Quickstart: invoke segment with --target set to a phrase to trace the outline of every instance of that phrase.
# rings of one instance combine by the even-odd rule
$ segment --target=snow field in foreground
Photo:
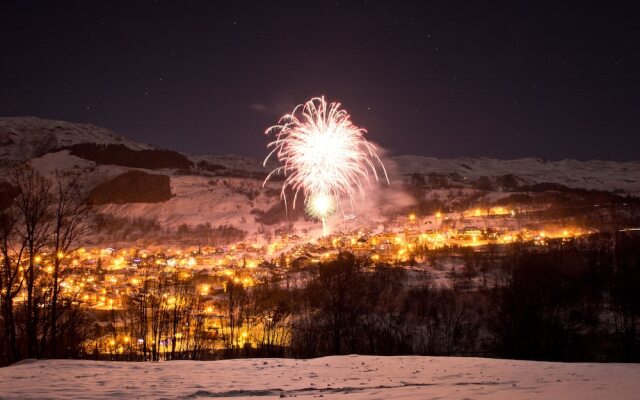
[[[335,356],[308,360],[276,359],[246,359],[202,362],[196,361],[181,361],[149,363],[103,362],[80,360],[58,360],[26,361],[13,366],[0,369],[0,399],[105,399],[116,398],[149,399],[187,399],[221,397],[270,399],[284,397],[311,398],[384,399],[599,399],[607,398],[624,399],[637,399],[640,391],[640,364],[557,363],[488,359],[478,358],[346,356]]]

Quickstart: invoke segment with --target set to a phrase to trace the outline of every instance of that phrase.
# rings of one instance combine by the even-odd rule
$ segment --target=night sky
[[[264,131],[281,114],[314,95],[326,95],[329,100],[340,100],[357,124],[369,129],[369,137],[393,155],[414,154],[442,157],[482,156],[504,158],[523,157],[638,160],[640,145],[640,2],[530,1],[493,2],[399,1],[194,2],[80,1],[4,1],[0,7],[0,116],[27,115],[100,125],[140,141],[195,154],[231,153],[263,157],[266,153]]]

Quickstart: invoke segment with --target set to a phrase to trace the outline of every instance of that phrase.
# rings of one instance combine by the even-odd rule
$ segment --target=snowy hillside
[[[79,124],[28,117],[15,118],[0,118],[0,169],[27,160],[40,172],[52,176],[56,170],[79,174],[89,191],[133,169],[148,173],[165,175],[170,178],[171,197],[168,201],[153,203],[108,204],[99,206],[99,211],[119,217],[134,218],[152,218],[165,228],[176,227],[183,223],[194,225],[207,222],[214,226],[230,224],[251,233],[261,229],[275,230],[280,224],[271,222],[262,228],[255,215],[267,212],[282,212],[285,206],[278,197],[282,176],[262,188],[263,178],[278,164],[272,159],[265,168],[260,159],[234,155],[191,155],[155,150],[152,146],[140,144],[106,129],[84,124]],[[391,185],[383,183],[369,191],[365,202],[357,202],[358,209],[346,211],[358,216],[358,224],[363,225],[366,217],[373,227],[384,222],[380,216],[388,211],[404,210],[416,203],[415,193],[408,195],[404,184],[415,181],[427,200],[437,194],[443,199],[475,196],[478,201],[490,202],[515,192],[528,192],[533,185],[550,183],[575,188],[613,191],[640,197],[640,162],[580,161],[571,160],[553,161],[534,159],[499,160],[486,158],[439,159],[427,157],[406,155],[384,159]],[[91,158],[91,152],[74,151],[68,146],[84,146],[84,144],[100,144],[115,145],[101,158]],[[168,157],[176,159],[183,158],[181,167],[153,167]],[[119,145],[131,149],[130,159],[122,157],[125,149]],[[302,228],[303,220],[297,220],[296,228]],[[342,222],[330,220],[331,226]],[[311,229],[313,224],[307,224],[306,229]]]
[[[222,166],[228,169],[262,173],[266,173],[273,168],[277,167],[277,163],[270,159],[266,167],[262,165],[264,160],[260,160],[250,157],[234,155],[200,155],[198,156],[190,156],[190,159],[195,163],[201,161],[205,161],[217,165]]]
[[[486,158],[472,158],[442,159],[427,157],[406,155],[393,158],[398,173],[405,174],[417,173],[422,174],[435,173],[445,175],[455,174],[461,181],[478,179],[483,176],[496,177],[511,174],[522,184],[532,184],[545,182],[561,184],[568,187],[601,190],[620,190],[634,194],[640,194],[640,161],[628,162],[601,161],[597,160],[583,161],[570,160],[550,161],[534,158],[528,158],[509,160],[501,160]]]
[[[451,182],[460,183],[470,182],[483,177],[497,177],[511,175],[522,185],[546,182],[559,184],[574,188],[605,190],[619,190],[633,194],[640,194],[640,161],[626,162],[601,161],[597,160],[585,161],[567,160],[553,161],[531,158],[508,160],[481,158],[440,159],[413,155],[390,157],[386,162],[391,181],[399,181],[412,174],[449,176]],[[133,150],[153,149],[151,145],[141,144],[103,128],[91,125],[49,120],[32,117],[0,118],[0,165],[6,165],[12,162],[36,158],[75,144],[86,143],[123,145]],[[264,175],[278,164],[272,159],[265,169],[262,164],[262,160],[238,155],[190,155],[190,160],[197,164],[202,161],[229,171],[243,171],[253,173],[257,176]],[[50,164],[46,169],[53,170],[58,166]],[[61,157],[56,158],[64,164],[70,164]]]
[[[262,182],[249,179],[219,178],[210,178],[198,176],[171,176],[171,191],[175,196],[170,200],[162,203],[134,204],[114,204],[104,205],[99,207],[100,212],[114,215],[131,217],[142,216],[156,219],[163,226],[173,227],[185,223],[191,225],[208,222],[215,226],[229,224],[250,232],[257,230],[257,226],[251,213],[252,209],[267,209],[277,203],[277,197],[269,197],[262,193]],[[261,193],[254,198],[247,195],[252,192]]]
[[[79,143],[118,144],[124,145],[134,150],[139,150],[152,148],[151,146],[140,144],[106,129],[87,124],[72,123],[61,121],[50,120],[33,117],[12,117],[10,118],[0,118],[0,159],[3,163],[28,159],[39,156],[58,149]]]
[[[247,359],[203,362],[183,361],[152,363],[103,362],[68,360],[26,361],[13,366],[0,369],[0,399],[103,399],[120,398],[153,399],[176,399],[222,397],[275,399],[293,397],[302,398],[389,399],[464,399],[479,398],[502,399],[636,399],[640,388],[640,364],[557,363],[471,358],[345,356],[335,356],[308,360],[278,359]]]

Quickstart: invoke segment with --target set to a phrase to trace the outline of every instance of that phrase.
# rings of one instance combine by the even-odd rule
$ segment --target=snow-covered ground
[[[0,399],[100,399],[123,398],[150,399],[181,399],[219,397],[250,398],[268,398],[295,397],[302,398],[391,399],[637,399],[640,392],[640,364],[556,363],[473,358],[346,356],[336,356],[307,360],[277,359],[247,359],[204,362],[186,361],[150,363],[100,362],[68,360],[54,360],[27,362],[0,369]]]

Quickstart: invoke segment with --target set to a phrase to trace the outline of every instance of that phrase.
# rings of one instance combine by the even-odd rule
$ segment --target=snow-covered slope
[[[24,160],[39,156],[63,147],[81,143],[114,144],[124,145],[134,150],[148,149],[152,146],[137,143],[126,137],[117,134],[107,129],[88,124],[73,123],[29,117],[0,118],[0,159],[5,163]]]
[[[201,161],[205,161],[217,165],[222,166],[228,169],[245,171],[249,172],[266,173],[277,166],[276,162],[270,159],[266,167],[262,165],[264,160],[260,160],[250,157],[226,154],[228,155],[204,155],[190,156],[190,159],[195,163]]]
[[[123,217],[135,217],[142,216],[155,219],[163,226],[174,227],[184,223],[191,225],[196,225],[202,223],[210,223],[214,226],[221,225],[232,225],[252,233],[258,228],[251,213],[252,209],[267,209],[278,201],[276,197],[267,197],[263,193],[250,200],[246,193],[262,193],[262,183],[257,180],[234,178],[210,178],[198,176],[171,176],[171,191],[174,197],[164,203],[134,204],[111,204],[98,206],[100,212]]]
[[[470,188],[481,189],[480,182],[489,182],[491,190],[483,192],[486,200],[508,195],[513,190],[538,183],[551,183],[577,188],[617,191],[640,197],[640,162],[582,161],[569,160],[549,161],[534,158],[510,160],[480,158],[439,159],[428,157],[406,155],[385,159],[391,185],[382,184],[370,190],[364,210],[358,214],[358,218],[371,217],[376,224],[380,222],[375,211],[382,205],[397,209],[404,209],[416,201],[404,192],[404,183],[416,174],[422,176],[427,188],[449,190],[453,187],[471,191],[468,196],[476,195]],[[270,182],[263,190],[262,182],[267,173],[278,165],[273,159],[265,168],[259,159],[234,155],[189,155],[195,166],[191,171],[170,169],[142,170],[149,173],[163,174],[170,177],[172,198],[164,203],[105,205],[99,207],[100,211],[120,217],[142,217],[155,219],[165,228],[175,227],[183,223],[192,225],[208,222],[212,225],[231,224],[249,232],[257,230],[261,225],[255,221],[255,214],[283,204],[277,196],[281,181]],[[60,149],[77,143],[122,144],[134,150],[153,149],[148,145],[143,145],[105,129],[85,124],[79,124],[28,117],[0,118],[0,175],[5,167],[27,160],[40,172],[51,175],[57,170],[79,173],[89,190],[133,168],[120,165],[100,164],[71,155],[69,151]],[[509,188],[499,182],[516,182]],[[275,229],[279,225],[269,225],[267,229]],[[391,202],[390,195],[398,197]]]
[[[71,360],[48,360],[28,362],[0,369],[0,399],[110,399],[115,398],[150,399],[179,399],[220,397],[277,399],[283,397],[345,399],[512,399],[637,399],[640,391],[640,364],[555,363],[473,358],[336,356],[307,360],[277,359],[247,359],[203,362],[183,361],[152,363],[100,362]]]
[[[531,184],[545,182],[561,184],[569,187],[602,190],[622,190],[626,192],[636,194],[640,193],[640,161],[626,162],[604,161],[597,160],[583,161],[569,160],[551,161],[535,158],[528,158],[509,160],[500,160],[481,157],[476,158],[440,159],[428,157],[406,155],[392,158],[398,172],[404,174],[418,173],[423,174],[435,173],[440,174],[457,174],[463,179],[473,180],[483,176],[494,177],[512,174],[523,182]]]

